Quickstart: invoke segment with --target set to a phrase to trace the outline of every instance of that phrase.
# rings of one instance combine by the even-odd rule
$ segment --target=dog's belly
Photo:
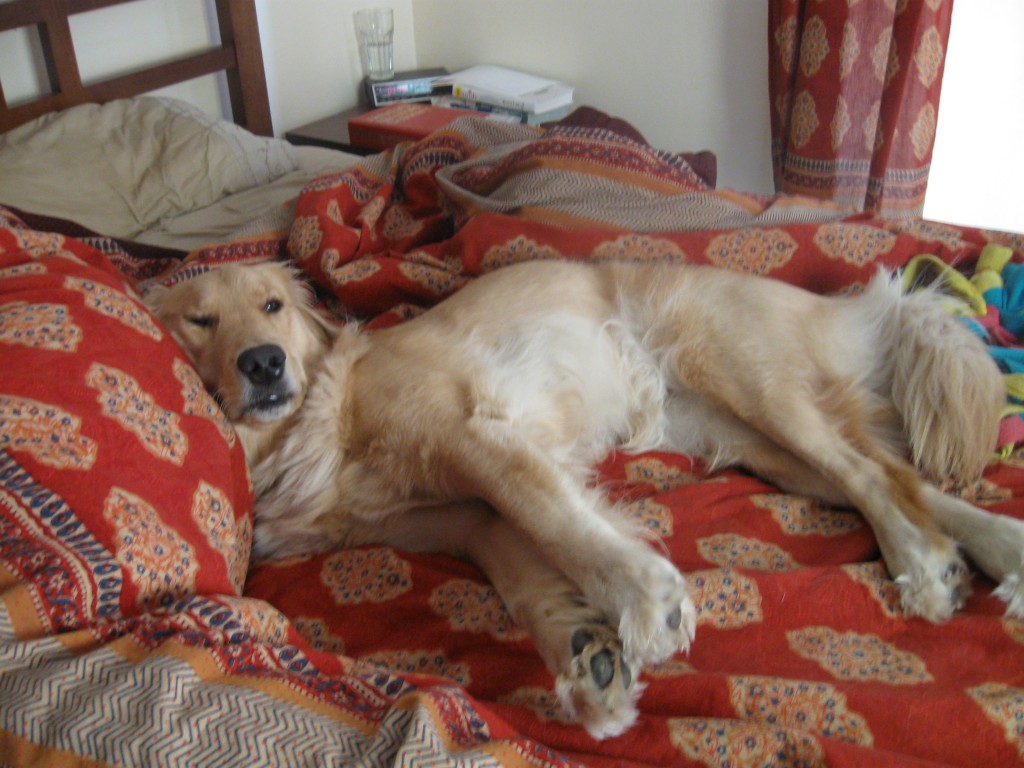
[[[557,311],[505,329],[500,333],[474,336],[466,346],[467,360],[474,360],[475,379],[472,384],[477,407],[514,423],[519,431],[562,463],[591,465],[615,446],[645,449],[661,442],[664,425],[664,382],[654,360],[621,325],[613,321],[602,323],[584,315]]]

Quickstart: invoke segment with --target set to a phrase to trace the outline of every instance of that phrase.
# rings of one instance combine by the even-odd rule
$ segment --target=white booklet
[[[555,80],[529,74],[497,65],[478,65],[435,80],[435,85],[451,84],[452,95],[459,98],[497,105],[533,113],[546,112],[573,104],[573,87]]]

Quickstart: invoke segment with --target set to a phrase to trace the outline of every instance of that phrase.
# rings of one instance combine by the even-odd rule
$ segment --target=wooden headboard
[[[221,42],[218,46],[168,62],[145,67],[127,74],[85,85],[82,81],[68,20],[69,16],[138,0],[14,0],[0,4],[0,32],[33,26],[37,28],[48,75],[51,92],[28,102],[8,107],[0,81],[0,133],[49,112],[88,102],[102,103],[110,100],[138,95],[159,88],[222,71],[226,73],[233,120],[254,133],[269,136],[273,134],[262,54],[254,0],[215,0]]]

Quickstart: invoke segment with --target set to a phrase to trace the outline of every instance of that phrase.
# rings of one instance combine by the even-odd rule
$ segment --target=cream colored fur
[[[592,465],[610,450],[667,449],[699,455],[718,466],[741,464],[788,490],[858,507],[873,527],[908,614],[942,621],[961,605],[970,583],[957,543],[996,581],[1012,612],[1023,610],[1024,523],[996,516],[937,490],[923,478],[971,481],[981,472],[994,445],[1004,394],[999,374],[983,346],[944,311],[937,292],[902,295],[896,280],[880,274],[860,296],[828,299],[773,281],[702,267],[541,262],[509,267],[477,280],[421,317],[389,330],[369,334],[352,324],[329,335],[312,319],[303,297],[281,266],[225,267],[150,297],[152,306],[182,343],[244,437],[258,495],[255,555],[265,559],[373,542],[467,556],[487,572],[517,622],[528,630],[551,671],[562,703],[595,737],[615,736],[635,721],[639,670],[690,646],[697,618],[682,575],[589,481]],[[245,398],[259,393],[241,382],[236,360],[246,347],[269,342],[287,350],[288,374],[298,390],[285,407],[246,418]],[[268,295],[285,305],[269,314]]]

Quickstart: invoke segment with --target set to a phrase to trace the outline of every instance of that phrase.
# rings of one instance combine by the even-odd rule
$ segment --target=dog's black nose
[[[238,357],[236,364],[241,373],[252,383],[258,385],[264,385],[274,383],[282,377],[286,361],[286,354],[282,348],[275,344],[266,344],[244,350]]]

